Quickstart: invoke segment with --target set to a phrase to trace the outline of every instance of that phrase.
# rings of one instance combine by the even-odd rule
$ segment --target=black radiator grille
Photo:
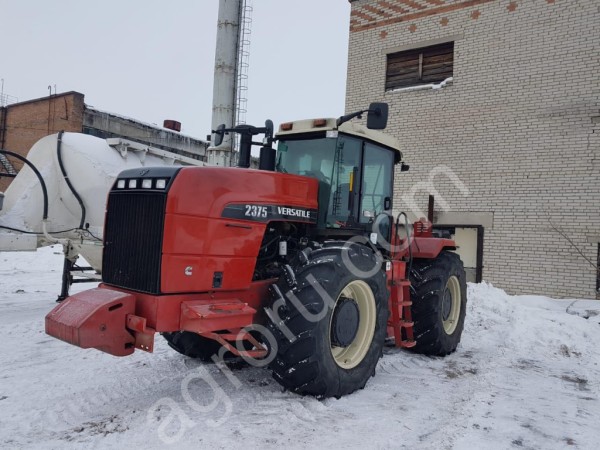
[[[116,286],[142,292],[156,294],[160,293],[160,277],[163,233],[166,199],[166,192],[111,192],[109,197],[104,234],[103,268],[102,273],[103,281]]]

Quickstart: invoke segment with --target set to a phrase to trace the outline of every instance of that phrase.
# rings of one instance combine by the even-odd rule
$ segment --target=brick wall
[[[81,132],[84,108],[84,95],[76,92],[68,92],[66,93],[10,105],[5,109],[6,119],[6,126],[4,148],[22,155],[26,156],[33,144],[43,137],[62,130],[76,132]],[[11,179],[0,178],[0,191],[5,191]],[[17,171],[21,168],[22,163],[15,159],[9,159]]]
[[[451,212],[468,214],[482,213],[494,219],[485,228],[483,278],[512,293],[540,293],[553,296],[595,298],[597,272],[585,258],[596,264],[600,231],[600,69],[598,29],[600,6],[596,0],[469,0],[358,0],[352,2],[346,108],[348,112],[362,108],[371,101],[387,101],[390,105],[390,122],[387,129],[402,141],[405,159],[411,166],[410,172],[396,173],[394,211],[408,209],[406,201],[400,200],[414,184],[426,179],[435,167],[445,164],[469,189],[466,196],[449,176],[440,174],[435,177],[436,193],[447,201]],[[444,41],[455,41],[453,82],[440,89],[385,92],[386,53],[412,47],[424,46]],[[415,194],[416,203],[426,211],[428,191]]]

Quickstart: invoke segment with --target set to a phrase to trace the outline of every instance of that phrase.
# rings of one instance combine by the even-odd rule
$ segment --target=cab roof
[[[326,119],[311,119],[289,122],[281,124],[276,135],[278,139],[288,136],[296,136],[307,133],[333,131],[337,131],[369,140],[380,144],[391,149],[395,152],[395,161],[402,161],[402,153],[400,150],[400,141],[394,137],[386,133],[376,130],[372,130],[362,125],[352,122],[346,122],[337,127],[337,119],[333,118]]]

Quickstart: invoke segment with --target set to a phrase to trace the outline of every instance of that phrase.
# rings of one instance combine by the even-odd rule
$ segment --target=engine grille
[[[135,192],[112,192],[109,196],[104,235],[103,265],[102,276],[105,283],[141,292],[156,294],[160,293],[160,279],[163,233],[166,199],[166,192]]]

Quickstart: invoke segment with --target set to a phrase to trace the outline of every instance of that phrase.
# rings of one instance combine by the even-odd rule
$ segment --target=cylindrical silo
[[[223,124],[230,128],[234,125],[235,111],[235,101],[240,22],[241,0],[220,0],[219,4],[217,38],[216,43],[214,80],[213,91],[212,130],[216,129],[218,125]],[[230,159],[233,145],[232,140],[232,135],[227,135],[220,146],[215,147],[213,142],[208,150],[208,164],[223,165],[230,165]]]

